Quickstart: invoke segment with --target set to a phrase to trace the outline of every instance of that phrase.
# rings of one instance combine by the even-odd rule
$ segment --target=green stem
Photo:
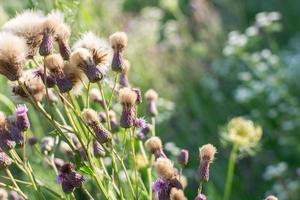
[[[231,191],[232,187],[233,178],[234,174],[235,164],[237,157],[238,144],[237,146],[235,143],[231,151],[228,164],[227,175],[225,187],[224,196],[223,200],[229,200],[230,198]]]
[[[14,186],[16,189],[16,191],[26,199],[28,199],[26,195],[22,192],[15,180],[9,169],[6,169],[5,171],[8,176],[12,182]]]
[[[111,102],[116,88],[118,80],[119,74],[118,72],[115,77],[114,84],[113,86],[111,95],[108,102],[108,110],[110,108]]]

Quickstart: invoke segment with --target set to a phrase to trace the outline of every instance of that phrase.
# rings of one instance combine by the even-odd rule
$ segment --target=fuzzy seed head
[[[176,188],[172,188],[170,192],[170,200],[186,200],[186,198],[182,190],[180,190]]]
[[[278,200],[278,198],[272,195],[269,195],[268,198],[267,196],[265,200]]]
[[[44,17],[41,11],[27,10],[25,10],[25,11],[19,14],[18,14],[12,19],[3,25],[2,29],[5,31],[13,33],[25,39],[28,46],[28,57],[32,57],[36,54],[39,47],[42,41],[42,32],[43,28],[42,27],[44,19]],[[17,46],[19,45],[15,45],[13,46]]]
[[[162,142],[160,138],[156,136],[152,136],[152,137],[148,139],[145,143],[145,145],[149,152],[150,151],[151,153],[155,153],[155,152],[162,149]]]
[[[111,46],[114,50],[118,50],[118,51],[122,50],[127,46],[128,40],[127,34],[124,32],[117,32],[115,33],[111,34],[109,38]]]
[[[100,91],[96,88],[92,88],[89,93],[89,97],[92,102],[98,102],[102,101],[102,99]]]
[[[96,65],[100,65],[100,67],[108,67],[111,62],[112,58],[112,50],[109,45],[107,41],[97,36],[95,33],[91,32],[85,32],[81,37],[74,45],[74,49],[80,48],[84,48],[88,50],[92,55],[94,61]]]
[[[173,164],[169,159],[160,157],[160,158],[157,159],[154,165],[156,171],[159,177],[165,180],[168,180],[173,178],[174,174],[174,169]]]
[[[53,54],[46,56],[44,60],[44,64],[46,68],[47,68],[51,71],[57,71],[58,69],[62,69],[64,65],[64,63],[63,59],[60,54]]]
[[[64,22],[64,18],[63,13],[62,13],[59,11],[52,11],[52,12],[48,14],[45,18],[43,22],[43,33],[46,34],[51,34],[55,39],[56,40],[68,41],[68,40],[70,36],[70,28]]]
[[[212,163],[214,159],[215,155],[215,154],[217,151],[216,147],[215,147],[211,144],[205,144],[207,145],[203,145],[199,150],[200,154],[200,159],[203,160],[208,161],[208,163]]]
[[[99,117],[97,113],[97,112],[92,109],[84,109],[82,112],[82,116],[84,121],[89,125],[94,124],[98,124],[99,122]]]
[[[119,97],[120,101],[122,104],[133,105],[135,104],[137,99],[137,95],[134,91],[129,88],[124,88],[120,89],[119,93]]]
[[[23,65],[25,61],[28,52],[26,44],[26,41],[22,38],[11,33],[7,32],[0,32],[0,74],[6,76],[9,80],[14,81],[20,78],[22,71]]]
[[[147,101],[156,101],[158,99],[158,95],[156,91],[152,89],[149,89],[147,92],[146,90],[145,97]]]

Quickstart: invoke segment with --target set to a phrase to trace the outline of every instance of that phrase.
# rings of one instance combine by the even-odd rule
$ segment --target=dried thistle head
[[[160,138],[156,136],[152,136],[152,137],[148,139],[145,143],[145,145],[149,152],[154,153],[157,151],[162,149],[162,142]]]
[[[74,95],[79,95],[83,87],[83,83],[86,79],[83,72],[78,68],[73,65],[72,66],[69,62],[65,62],[63,70],[67,78],[71,81],[72,89],[73,90],[71,90]]]
[[[34,69],[30,69],[25,71],[24,72],[19,80],[24,85],[31,96],[33,96],[36,101],[41,101],[44,96],[46,92],[43,82],[40,77],[36,77]],[[9,83],[12,94],[12,95],[18,99],[25,100],[27,100],[28,96],[21,86],[17,83],[15,82],[11,82]]]
[[[121,90],[120,88],[119,94],[119,98],[121,103],[127,105],[133,105],[135,104],[137,99],[137,95],[134,91],[129,88],[122,88]]]
[[[26,41],[22,38],[11,33],[7,32],[0,32],[0,74],[6,76],[9,80],[13,81],[17,80],[21,77],[23,66],[25,62],[28,51],[26,43]]]
[[[89,109],[84,109],[81,114],[82,114],[83,119],[88,125],[92,125],[100,123],[99,122],[99,117],[97,112],[92,109],[87,108]]]
[[[146,100],[149,101],[156,101],[158,99],[158,95],[156,91],[152,89],[150,89],[146,91],[145,96]]]
[[[159,177],[165,180],[168,180],[173,178],[174,174],[174,169],[173,164],[168,158],[164,158],[160,157],[162,158],[158,158],[154,164],[154,167]]]
[[[208,162],[208,163],[212,163],[214,159],[215,155],[215,154],[217,151],[216,147],[215,147],[211,144],[205,144],[207,145],[203,145],[199,150],[200,154],[199,155],[201,160],[204,160]]]
[[[44,19],[43,13],[40,11],[30,10],[26,10],[23,12],[18,14],[13,18],[4,24],[2,28],[5,31],[11,32],[15,34],[24,38],[25,39],[28,46],[28,52],[27,56],[31,58],[35,55],[36,55],[38,49],[42,41],[43,36],[42,33],[42,26]]]
[[[174,187],[173,187],[170,192],[170,200],[186,200],[186,198],[182,190],[178,189]]]
[[[115,51],[123,51],[127,45],[128,41],[128,38],[126,33],[124,32],[116,32],[111,35],[110,36],[109,38],[111,46],[114,50]]]
[[[52,11],[44,18],[43,22],[43,26],[42,26],[44,35],[45,34],[51,34],[54,38],[56,40],[61,39],[68,40],[71,32],[64,27],[67,26],[64,22],[64,18],[63,13],[62,13],[59,11]]]
[[[95,33],[91,32],[85,32],[81,37],[75,44],[74,49],[80,48],[84,48],[88,50],[92,55],[95,64],[102,68],[105,68],[104,71],[108,69],[109,64],[111,63],[112,57],[112,50],[109,46],[106,40],[103,39],[97,36]]]
[[[44,66],[48,69],[53,72],[56,72],[60,70],[64,67],[64,63],[63,59],[60,54],[53,54],[46,56],[44,59]]]

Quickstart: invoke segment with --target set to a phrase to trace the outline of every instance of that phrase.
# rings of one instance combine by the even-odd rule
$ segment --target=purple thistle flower
[[[28,111],[28,109],[25,104],[19,104],[21,105],[17,105],[16,112],[17,119],[16,120],[16,124],[18,128],[22,131],[26,131],[28,128],[29,130],[30,124],[27,113]]]
[[[182,185],[181,184],[176,178],[169,180],[163,180],[159,178],[154,183],[152,187],[152,190],[155,195],[157,195],[158,199],[159,200],[169,200],[170,198],[170,192],[172,188],[183,189]]]
[[[52,36],[51,35],[46,33],[46,34],[43,35],[43,37],[41,45],[40,44],[39,52],[41,56],[46,56],[50,54],[51,54],[53,47],[53,40],[54,40]]]
[[[12,163],[12,161],[8,155],[4,152],[0,151],[0,170],[8,168]]]
[[[206,200],[207,199],[205,195],[203,194],[199,194],[199,196],[198,194],[194,200]]]
[[[129,128],[134,125],[135,120],[136,116],[135,111],[135,107],[133,106],[125,106],[127,105],[123,106],[123,108],[120,120],[120,126],[124,128]]]
[[[147,127],[148,125],[145,119],[143,117],[141,118],[136,118],[134,124],[135,127],[143,129]]]
[[[74,167],[72,163],[66,163],[61,167],[60,172],[60,173],[57,177],[57,182],[62,185],[62,188],[65,193],[69,193],[73,191],[75,187],[81,187],[81,186],[84,181],[84,177],[80,174],[74,170]]]
[[[182,149],[179,154],[178,157],[178,162],[183,165],[186,165],[188,163],[189,155],[189,151],[186,149]]]

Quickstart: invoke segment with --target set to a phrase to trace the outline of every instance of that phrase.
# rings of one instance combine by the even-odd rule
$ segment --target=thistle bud
[[[15,119],[13,117],[9,117],[11,118],[8,118],[8,131],[11,136],[11,138],[15,141],[16,145],[16,147],[22,147],[24,144],[24,139],[22,131],[17,127]]]
[[[161,158],[159,157],[166,158],[166,156],[163,151],[162,147],[162,143],[159,137],[155,136],[152,136],[152,137],[148,139],[145,143],[145,145],[149,152],[150,151],[153,155],[154,153],[155,159]]]
[[[120,76],[119,83],[121,87],[130,87],[130,85],[128,77],[128,73],[130,68],[130,64],[128,60],[124,60],[124,66],[122,72],[121,71]]]
[[[48,152],[52,151],[52,150],[54,146],[54,138],[50,137],[44,137],[41,142],[41,152],[44,153],[48,154]]]
[[[174,169],[173,164],[169,159],[165,158],[158,158],[155,163],[154,166],[155,169],[159,177],[163,179],[164,180],[169,180],[173,178],[174,176]]]
[[[61,40],[58,40],[59,50],[60,54],[64,60],[69,60],[71,52],[71,48],[69,47],[68,43]]]
[[[119,91],[119,95],[120,101],[122,105],[122,112],[120,120],[120,123],[121,127],[125,128],[129,128],[134,125],[135,120],[136,116],[135,109],[136,104],[137,96],[135,92],[128,88],[124,88]]]
[[[29,144],[29,145],[34,146],[38,141],[36,137],[34,136],[30,136],[27,140]]]
[[[176,188],[172,188],[170,192],[170,200],[185,200],[187,199],[184,194],[183,191]]]
[[[268,198],[267,196],[265,200],[278,200],[278,198],[272,195],[269,195]]]
[[[2,170],[8,168],[12,163],[12,161],[8,155],[4,152],[0,152],[0,170]]]
[[[128,38],[125,32],[117,32],[113,34],[112,34],[109,39],[110,39],[110,43],[113,50],[114,51],[112,63],[112,70],[116,72],[120,72],[122,71],[124,67],[124,63],[123,54],[128,42]]]
[[[147,101],[147,112],[153,117],[157,116],[158,112],[157,109],[156,102],[158,98],[158,94],[152,89],[150,89],[145,93],[145,97]]]
[[[64,73],[63,71],[59,71],[56,75],[56,79],[57,85],[61,93],[65,93],[70,91],[72,88],[73,87],[72,82]]]
[[[54,38],[48,33],[44,33],[41,45],[40,44],[39,52],[41,56],[46,56],[52,53],[53,45]]]
[[[199,149],[200,153],[200,165],[197,171],[197,177],[202,181],[208,181],[209,179],[209,168],[211,163],[213,162],[216,151],[216,149],[213,145],[209,144],[205,144],[207,145],[204,145]]]
[[[45,76],[43,70],[44,69],[39,69],[34,72],[35,76],[40,78],[43,82],[46,87],[47,85],[47,88],[51,88],[54,87],[54,86],[56,83],[55,77],[52,74],[46,75],[46,83],[45,80]]]
[[[0,147],[3,151],[7,151],[15,147],[16,143],[13,139],[9,132],[7,130],[4,130],[0,131]]]
[[[30,124],[27,113],[28,111],[28,109],[25,104],[19,104],[21,105],[17,105],[16,112],[17,119],[16,120],[16,124],[18,128],[22,131],[26,131],[28,128],[29,130]]]
[[[179,154],[178,157],[178,162],[182,165],[187,165],[189,157],[189,151],[186,149],[182,149]]]
[[[196,196],[194,200],[206,200],[207,199],[205,195],[204,194],[200,194]]]
[[[93,143],[93,152],[95,157],[104,157],[105,155],[105,151],[101,144],[96,140],[94,138]]]
[[[100,123],[98,114],[97,113],[97,112],[91,109],[85,109],[82,111],[82,115],[83,119],[87,124],[89,126],[92,128],[95,134],[96,139],[102,144],[110,141],[112,136],[111,137],[111,133]]]

